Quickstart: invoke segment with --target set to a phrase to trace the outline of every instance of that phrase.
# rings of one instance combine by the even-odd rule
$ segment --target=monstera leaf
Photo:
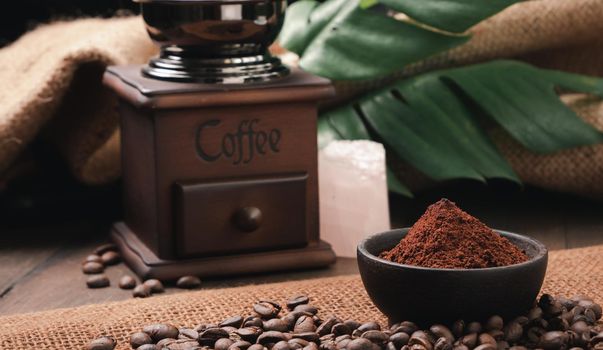
[[[603,80],[556,71],[539,69],[516,61],[494,61],[477,65],[431,72],[405,79],[367,94],[336,109],[323,112],[319,121],[319,143],[323,145],[335,139],[375,139],[387,145],[388,150],[434,180],[443,181],[462,178],[485,182],[489,179],[503,179],[519,183],[517,175],[498,151],[483,128],[484,123],[496,123],[525,147],[537,153],[550,153],[573,147],[603,142],[602,134],[582,120],[559,100],[556,87],[603,96]],[[408,65],[465,43],[470,37],[466,30],[519,0],[330,0],[324,1],[302,0],[295,3],[288,11],[280,38],[281,45],[300,55],[300,66],[307,71],[336,80],[360,80],[380,78],[399,71]],[[388,170],[389,189],[409,197],[413,194]]]
[[[555,71],[538,69],[527,64],[513,61],[494,61],[478,65],[432,72],[403,80],[367,95],[345,106],[322,114],[319,126],[319,142],[324,144],[334,139],[367,139],[376,138],[390,147],[397,155],[434,180],[439,181],[463,178],[483,181],[496,178],[519,182],[515,173],[498,151],[482,128],[483,118],[488,118],[497,123],[527,148],[537,153],[549,153],[577,146],[603,142],[603,134],[586,123],[559,100],[554,88],[559,87],[603,96],[603,81],[599,79]],[[391,179],[389,188],[403,194],[408,194],[408,189],[401,187]]]
[[[301,56],[300,65],[304,69],[319,75],[337,80],[358,79],[370,79],[396,71],[409,64],[465,43],[470,38],[464,31],[484,19],[519,1],[517,0],[490,0],[486,1],[466,0],[333,0],[322,2],[310,0],[303,0],[295,3],[288,9],[284,26],[279,39],[281,45]]]

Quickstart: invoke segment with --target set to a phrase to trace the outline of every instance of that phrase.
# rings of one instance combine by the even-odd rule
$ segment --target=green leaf
[[[550,153],[565,149],[602,142],[603,135],[576,115],[573,111],[561,102],[555,92],[555,87],[559,85],[580,91],[603,94],[603,85],[600,79],[589,78],[577,75],[566,74],[559,72],[537,69],[527,64],[511,61],[495,61],[441,73],[458,85],[468,97],[523,145],[534,152],[543,153]]]
[[[495,61],[489,63],[432,72],[398,82],[322,115],[341,138],[354,138],[374,135],[408,163],[432,179],[439,181],[463,178],[481,181],[497,178],[519,183],[519,179],[498,151],[481,126],[479,118],[485,114],[490,116],[518,140],[533,150],[543,152],[554,152],[573,147],[603,142],[603,134],[582,120],[559,100],[555,92],[556,85],[603,96],[603,80],[572,74],[534,68],[528,64],[511,61]]]
[[[463,32],[484,19],[489,17],[501,11],[507,7],[522,0],[489,0],[485,1],[467,0],[378,0],[378,2],[390,8],[403,13],[415,20],[433,27],[443,30],[456,33]]]
[[[302,55],[308,45],[333,18],[339,12],[346,6],[350,6],[349,0],[332,0],[324,2],[320,2],[312,0],[302,0],[294,3],[287,9],[285,17],[285,23],[279,35],[279,42],[289,50],[298,54]]]
[[[363,114],[368,123],[375,131],[400,157],[408,162],[425,174],[438,181],[461,178],[483,181],[483,176],[473,168],[444,140],[440,139],[441,133],[433,127],[438,127],[430,116],[421,115],[393,96],[388,90],[360,101],[360,106]]]
[[[304,69],[319,75],[337,80],[356,79],[367,79],[385,75],[398,70],[409,64],[457,46],[467,41],[467,36],[451,35],[426,29],[411,23],[398,20],[372,9],[364,10],[358,6],[359,0],[331,0],[314,7],[306,1],[296,3],[287,17],[280,39],[283,46],[301,55],[300,66]]]

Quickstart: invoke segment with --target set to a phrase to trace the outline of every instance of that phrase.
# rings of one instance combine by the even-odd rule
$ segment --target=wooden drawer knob
[[[234,223],[237,228],[241,230],[246,232],[250,232],[254,231],[259,228],[262,222],[262,213],[260,209],[256,207],[245,207],[237,211],[234,216]]]

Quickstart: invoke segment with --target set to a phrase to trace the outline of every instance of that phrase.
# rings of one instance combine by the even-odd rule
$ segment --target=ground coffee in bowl
[[[474,269],[512,265],[528,261],[526,254],[508,240],[495,232],[479,220],[460,209],[453,202],[443,199],[429,207],[423,215],[412,227],[400,243],[390,250],[382,253],[380,257],[397,263],[434,268]]]

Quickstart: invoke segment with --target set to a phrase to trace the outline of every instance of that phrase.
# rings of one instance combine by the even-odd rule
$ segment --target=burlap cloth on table
[[[377,320],[385,325],[386,319],[372,304],[362,286],[359,275],[346,276],[213,290],[204,290],[150,298],[43,312],[0,317],[0,349],[80,349],[89,341],[100,335],[112,335],[119,341],[118,349],[130,349],[127,341],[129,334],[145,325],[160,322],[168,322],[180,326],[192,327],[202,323],[218,322],[229,316],[250,314],[250,305],[262,298],[283,302],[289,297],[302,292],[311,297],[312,303],[320,308],[321,315],[334,314],[345,319],[349,318],[361,321]],[[603,245],[593,247],[551,252],[548,271],[542,292],[569,296],[581,294],[593,297],[598,302],[603,302]]]
[[[110,64],[143,63],[156,52],[145,32],[140,18],[120,18],[107,20],[91,19],[56,23],[40,27],[0,51],[0,163],[0,179],[10,173],[10,167],[33,139],[41,134],[60,150],[76,177],[90,184],[107,183],[120,175],[118,119],[113,108],[116,99],[100,85],[103,66]],[[495,58],[517,57],[545,67],[603,76],[603,8],[601,0],[534,0],[515,5],[472,29],[474,37],[468,44],[410,67],[403,74],[407,75],[435,68],[467,64]],[[495,142],[520,176],[527,183],[550,189],[592,196],[603,197],[603,145],[579,148],[552,155],[537,155],[530,153],[501,133],[496,133]],[[603,105],[600,100],[581,97],[572,97],[571,107],[588,121],[600,127],[603,123]],[[339,84],[339,94],[346,96],[384,82],[374,82],[359,84]]]

